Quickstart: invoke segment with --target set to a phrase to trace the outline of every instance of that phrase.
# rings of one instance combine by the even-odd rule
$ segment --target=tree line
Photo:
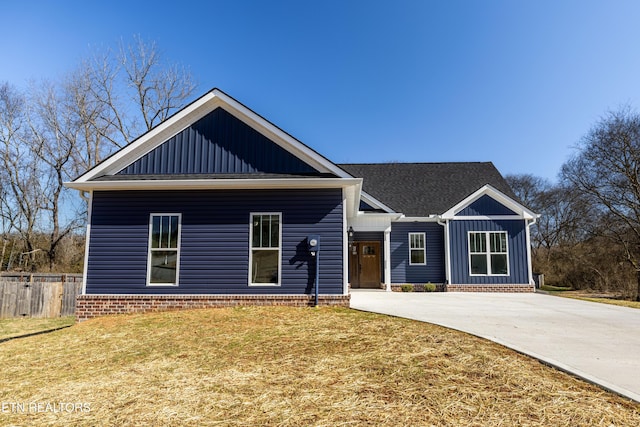
[[[66,189],[62,183],[71,180],[88,170],[116,150],[130,143],[134,138],[158,124],[186,104],[196,87],[190,72],[180,65],[165,61],[154,43],[135,36],[130,43],[121,42],[116,49],[95,50],[72,71],[57,81],[32,82],[23,90],[8,82],[0,83],[0,230],[2,238],[0,270],[81,271],[84,251],[83,232],[87,208],[86,202],[73,191]]]
[[[557,184],[533,175],[511,175],[506,177],[511,187],[524,204],[541,215],[532,231],[534,270],[545,274],[546,283],[554,285],[613,292],[624,298],[640,300],[640,115],[628,106],[607,114],[586,133],[579,142],[573,156],[562,166]]]

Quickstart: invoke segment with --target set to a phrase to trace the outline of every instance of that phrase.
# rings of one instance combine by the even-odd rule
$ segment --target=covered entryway
[[[381,247],[380,242],[374,241],[355,241],[351,243],[349,261],[351,287],[356,288],[379,289],[381,286]]]

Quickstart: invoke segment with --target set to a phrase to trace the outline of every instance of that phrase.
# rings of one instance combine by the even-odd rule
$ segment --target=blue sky
[[[197,96],[216,86],[335,162],[445,161],[492,161],[503,174],[530,173],[553,180],[579,140],[606,112],[627,105],[640,110],[640,2],[615,0],[461,1],[408,0],[234,1],[170,2],[13,1],[0,0],[0,79],[22,87],[30,79],[57,79],[72,69],[95,48],[116,46],[120,39],[130,40],[135,33],[156,42],[166,59],[186,65],[198,81]]]

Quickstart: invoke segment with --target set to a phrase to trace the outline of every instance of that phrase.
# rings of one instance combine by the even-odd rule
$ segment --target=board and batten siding
[[[397,284],[410,283],[414,284],[433,283],[445,283],[444,240],[444,227],[434,222],[394,222],[390,233],[391,271],[391,283]],[[409,233],[420,233],[425,232],[426,242],[426,265],[409,265]]]
[[[456,216],[474,216],[481,215],[485,216],[494,215],[518,215],[491,197],[486,195],[484,195],[456,214]]]
[[[525,220],[454,220],[449,222],[451,261],[451,284],[529,284],[528,265],[528,257]],[[469,249],[468,232],[506,231],[508,236],[507,240],[508,250],[509,276],[471,276],[469,265]]]
[[[226,111],[222,108],[218,108],[171,138],[118,173],[123,175],[202,174],[276,173],[303,174],[316,172],[313,168],[260,133]]]
[[[343,232],[343,198],[341,189],[308,189],[304,190],[248,190],[226,191],[218,190],[168,191],[96,191],[93,195],[86,290],[88,294],[312,294],[315,267],[307,249],[306,237],[311,234],[318,234],[321,240],[320,277],[320,294],[343,294],[343,247],[345,236]],[[248,286],[250,213],[282,212],[281,286]],[[182,214],[180,250],[179,286],[146,286],[150,213],[178,213]]]

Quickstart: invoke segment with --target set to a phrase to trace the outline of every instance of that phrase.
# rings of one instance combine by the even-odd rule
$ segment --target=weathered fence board
[[[82,292],[82,282],[74,280],[66,281],[50,281],[54,277],[66,279],[62,275],[51,275],[42,280],[36,280],[35,276],[27,276],[22,278],[28,278],[28,281],[16,281],[16,276],[8,279],[4,276],[0,277],[0,318],[25,317],[53,317],[74,315],[76,296]]]
[[[75,314],[76,300],[77,295],[80,295],[82,292],[83,283],[81,282],[66,282],[63,284],[62,303],[61,307],[60,316],[67,316]]]

